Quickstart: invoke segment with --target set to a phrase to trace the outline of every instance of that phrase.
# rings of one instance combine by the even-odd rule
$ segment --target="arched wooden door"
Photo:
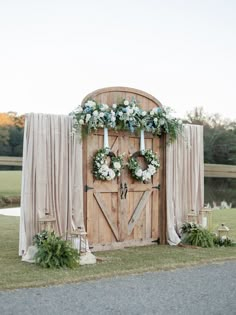
[[[142,183],[132,178],[126,167],[122,172],[120,177],[111,181],[101,181],[94,178],[92,172],[92,160],[94,155],[98,149],[103,148],[103,130],[101,129],[92,134],[87,137],[83,144],[83,162],[85,191],[84,195],[85,219],[89,242],[93,246],[98,249],[105,245],[115,247],[119,244],[145,244],[155,240],[160,239],[161,244],[165,242],[166,222],[165,191],[165,138],[158,138],[148,133],[145,134],[145,145],[146,149],[151,149],[158,154],[161,163],[161,167],[157,174],[154,175],[151,182],[147,184]],[[111,105],[121,99],[134,97],[143,109],[148,110],[157,106],[161,106],[160,102],[150,95],[139,90],[121,87],[114,87],[97,90],[91,93],[84,98],[83,103],[88,99],[92,99],[106,104]],[[140,150],[140,137],[131,133],[122,131],[116,132],[109,129],[109,144],[113,152],[118,155],[124,153],[126,161],[128,156]],[[160,184],[160,190],[157,188]]]

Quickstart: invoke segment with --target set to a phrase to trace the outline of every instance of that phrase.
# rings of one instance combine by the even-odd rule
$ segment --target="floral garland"
[[[129,158],[127,166],[133,178],[134,178],[139,181],[148,182],[150,181],[152,176],[157,172],[158,168],[160,168],[160,164],[157,155],[150,149],[148,150],[139,151],[135,153]],[[137,158],[139,156],[145,157],[144,158],[147,163],[147,167],[144,171],[142,169],[138,163]]]
[[[83,106],[79,105],[72,115],[74,119],[74,130],[83,130],[84,134],[88,134],[99,128],[105,128],[119,130],[126,130],[133,132],[143,129],[144,131],[149,132],[157,136],[161,136],[163,133],[169,135],[169,141],[173,142],[182,131],[182,121],[171,116],[171,109],[167,107],[167,108],[156,107],[149,111],[142,110],[138,105],[135,99],[133,97],[131,100],[124,99],[120,103],[109,106],[106,104],[100,104],[93,100],[88,100]]]
[[[98,150],[93,159],[93,171],[94,177],[100,180],[107,180],[109,181],[114,179],[120,175],[121,170],[123,166],[123,155],[117,156],[111,151],[110,152],[110,148],[106,148]],[[110,165],[107,164],[107,159],[108,155],[110,157],[111,161]]]

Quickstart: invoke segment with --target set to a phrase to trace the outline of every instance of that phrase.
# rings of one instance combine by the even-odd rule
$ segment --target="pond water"
[[[0,209],[0,215],[15,216],[20,216],[20,208],[18,207],[16,208],[8,208]]]

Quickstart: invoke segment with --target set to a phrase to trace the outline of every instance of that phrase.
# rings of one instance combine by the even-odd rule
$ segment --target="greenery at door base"
[[[63,240],[60,236],[56,236],[55,232],[42,231],[41,233],[36,234],[33,238],[33,243],[38,249],[38,250],[35,256],[35,260],[36,264],[44,268],[73,268],[79,265],[79,253],[77,249],[72,248],[70,241]]]
[[[75,131],[82,131],[83,135],[86,135],[99,128],[105,128],[119,130],[124,130],[132,132],[138,131],[142,129],[147,132],[149,132],[156,136],[160,136],[167,133],[169,142],[173,142],[182,131],[182,121],[171,116],[172,111],[168,106],[167,108],[161,107],[156,107],[149,111],[146,111],[139,107],[134,97],[131,100],[125,99],[111,106],[104,104],[97,103],[95,100],[88,100],[83,106],[79,105],[71,114],[74,118],[74,122],[73,126]]]

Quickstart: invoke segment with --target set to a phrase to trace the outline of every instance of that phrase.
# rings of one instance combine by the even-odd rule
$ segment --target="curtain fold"
[[[186,222],[187,214],[192,208],[198,215],[200,210],[204,205],[204,170],[203,147],[203,127],[196,125],[184,125],[183,136],[180,136],[174,143],[170,144],[167,148],[166,175],[167,203],[167,237],[169,244],[174,245],[178,244],[180,241],[180,228],[185,220]]]
[[[19,248],[19,255],[26,253],[27,249],[32,243],[32,236],[39,232],[39,219],[43,217],[47,213],[54,217],[56,221],[54,228],[56,232],[64,237],[76,226],[84,227],[83,208],[82,156],[82,145],[76,135],[72,134],[72,118],[68,116],[58,115],[36,114],[26,114],[26,119],[24,135],[23,158],[21,200],[21,206]]]

